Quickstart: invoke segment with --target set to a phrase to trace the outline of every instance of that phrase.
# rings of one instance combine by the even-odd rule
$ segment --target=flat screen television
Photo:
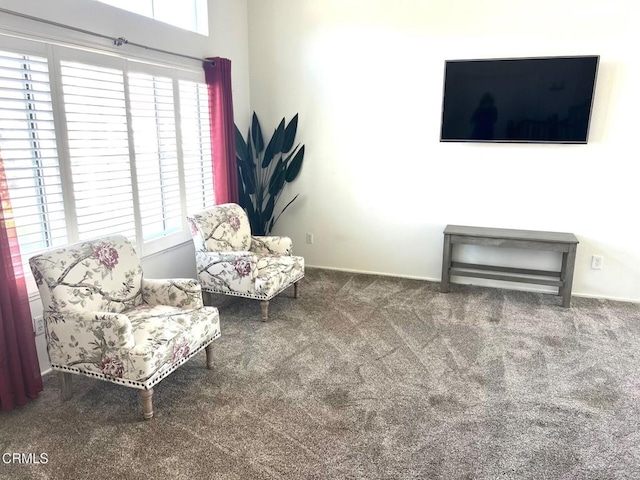
[[[566,56],[562,57],[551,57],[445,61],[445,70],[441,132],[440,141],[445,142],[510,142],[533,143],[587,143],[599,56]]]

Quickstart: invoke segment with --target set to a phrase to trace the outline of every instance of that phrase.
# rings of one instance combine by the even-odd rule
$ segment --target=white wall
[[[1,8],[83,29],[117,37],[123,36],[132,42],[199,58],[218,56],[229,58],[232,62],[234,110],[241,113],[240,124],[248,120],[249,102],[249,77],[247,7],[246,0],[209,0],[209,37],[189,32],[111,7],[92,0],[50,0],[46,2],[31,0],[2,0]],[[149,278],[188,277],[195,278],[195,257],[193,244],[189,242],[163,253],[143,258],[144,275]],[[60,39],[75,43],[79,41],[92,43],[101,48],[112,48],[111,41],[96,38],[6,14],[0,12],[0,30],[23,33]],[[42,372],[50,369],[44,336],[35,337]],[[124,45],[127,55],[155,56],[153,52]],[[42,307],[38,296],[34,295],[31,302],[32,315],[41,315]],[[186,62],[177,57],[171,60],[180,63]],[[160,56],[164,61],[172,57]]]
[[[296,251],[311,265],[440,280],[443,229],[447,223],[573,232],[580,238],[573,293],[640,301],[640,224],[637,220],[637,154],[640,60],[636,52],[640,6],[625,0],[540,0],[534,4],[501,0],[451,0],[447,1],[399,0],[248,0],[249,26],[251,107],[260,115],[264,131],[271,132],[281,117],[300,113],[298,140],[307,144],[303,171],[282,199],[303,194],[277,223],[275,232],[292,236]],[[585,145],[459,144],[439,143],[444,59],[597,54],[601,56],[589,143]],[[554,253],[467,249],[462,254],[467,258],[498,263],[555,268],[558,259]],[[590,270],[591,255],[604,255],[604,269]],[[314,233],[314,245],[305,245],[305,232]]]

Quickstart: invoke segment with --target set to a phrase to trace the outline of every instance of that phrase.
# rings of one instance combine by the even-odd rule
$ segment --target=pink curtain
[[[26,404],[28,398],[36,398],[43,387],[37,356],[28,297],[17,238],[8,193],[8,185],[1,155],[0,158],[0,409],[7,411]]]
[[[203,65],[205,73],[205,77],[208,88],[211,123],[212,148],[215,198],[217,204],[233,202],[238,203],[238,181],[236,161],[234,123],[231,78],[231,61],[225,58],[215,57],[206,59]]]

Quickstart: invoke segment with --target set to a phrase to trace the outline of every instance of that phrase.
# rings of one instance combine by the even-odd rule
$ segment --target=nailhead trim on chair
[[[219,330],[216,335],[211,338],[208,342],[202,345],[187,356],[181,359],[170,368],[159,375],[150,377],[147,381],[143,382],[121,379],[94,372],[82,370],[78,368],[55,364],[50,365],[53,370],[68,372],[96,378],[114,383],[119,384],[138,389],[147,390],[151,388],[183,364],[189,360],[195,355],[200,352],[221,335]]]
[[[232,291],[226,290],[217,290],[205,287],[202,287],[202,291],[209,293],[237,296],[246,298],[262,300],[269,300],[273,298],[286,289],[290,287],[295,283],[304,278],[304,273],[290,283],[284,286],[270,296],[254,294],[254,295]]]

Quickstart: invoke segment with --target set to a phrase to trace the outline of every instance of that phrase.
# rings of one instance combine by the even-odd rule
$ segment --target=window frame
[[[191,3],[185,6],[183,1],[180,2],[180,10],[189,9],[193,11],[193,24],[189,27],[174,23],[168,18],[163,15],[158,15],[156,10],[163,10],[155,5],[156,0],[146,0],[147,4],[145,7],[139,10],[134,10],[128,7],[132,4],[114,5],[110,0],[95,0],[110,7],[119,9],[129,13],[146,17],[165,24],[201,35],[205,36],[209,36],[208,13],[208,4],[206,0],[189,0]],[[151,13],[142,13],[144,9]]]
[[[68,61],[122,70],[125,81],[125,89],[127,112],[127,134],[129,145],[129,166],[133,191],[134,226],[136,231],[135,238],[138,253],[143,258],[174,248],[191,241],[191,235],[186,221],[187,209],[187,199],[183,159],[183,142],[181,126],[180,82],[192,82],[204,85],[204,72],[193,69],[177,68],[175,64],[160,65],[156,59],[152,62],[134,58],[129,58],[82,47],[55,45],[0,34],[0,49],[5,51],[27,56],[43,57],[47,59],[59,172],[62,189],[67,244],[80,241],[77,225],[76,203],[74,197],[69,142],[65,104],[61,73],[61,62]],[[130,72],[161,76],[171,79],[173,91],[177,170],[180,200],[180,228],[175,232],[145,241],[143,237],[140,216],[141,207],[138,196],[133,129],[130,106],[128,76]],[[23,261],[37,252],[23,253]],[[209,157],[202,157],[203,163],[213,158]],[[213,192],[212,204],[215,203],[215,192]]]

